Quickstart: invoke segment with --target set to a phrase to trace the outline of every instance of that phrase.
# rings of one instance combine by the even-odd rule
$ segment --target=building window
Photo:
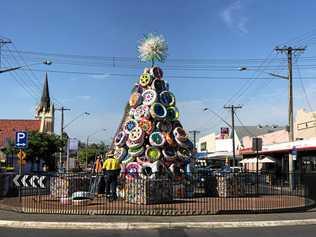
[[[303,163],[303,168],[306,174],[307,173],[312,173],[316,172],[316,157],[302,157]]]
[[[201,150],[202,151],[206,151],[207,149],[207,142],[203,142],[203,144],[202,142],[200,146]]]
[[[310,121],[298,124],[297,125],[297,129],[300,130],[311,128],[316,127],[316,121],[314,120],[315,121]]]

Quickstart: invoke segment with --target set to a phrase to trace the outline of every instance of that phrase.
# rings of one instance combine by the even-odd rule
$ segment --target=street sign
[[[296,146],[293,146],[291,152],[291,154],[296,156],[297,155],[297,151]]]
[[[261,151],[262,149],[262,138],[255,137],[253,138],[252,139],[252,150],[254,151],[258,150],[256,151]]]
[[[46,176],[39,176],[33,175],[35,176],[29,175],[16,175],[13,180],[14,184],[18,187],[23,187],[40,188],[45,188],[45,186]]]
[[[228,136],[229,132],[229,128],[227,127],[221,127],[220,130],[220,134],[223,135],[227,134]]]
[[[77,138],[69,138],[68,143],[70,152],[71,151],[78,151],[79,141]]]
[[[17,153],[17,157],[21,160],[25,160],[26,156],[26,153],[22,150],[21,150]]]
[[[16,142],[15,147],[19,149],[23,149],[27,148],[28,144],[28,133],[23,131],[20,131],[16,132]]]

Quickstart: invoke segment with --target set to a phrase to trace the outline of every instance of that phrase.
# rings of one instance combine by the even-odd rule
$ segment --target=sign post
[[[252,149],[256,151],[256,190],[257,196],[259,193],[259,149],[261,152],[262,148],[262,138],[261,138],[256,137],[252,139]]]
[[[15,146],[18,150],[19,148],[19,153],[17,155],[20,160],[19,175],[22,175],[23,169],[23,162],[26,156],[25,152],[22,150],[25,149],[28,147],[28,133],[24,131],[19,131],[17,132],[16,133],[16,141]],[[21,188],[19,188],[19,198],[21,202]]]

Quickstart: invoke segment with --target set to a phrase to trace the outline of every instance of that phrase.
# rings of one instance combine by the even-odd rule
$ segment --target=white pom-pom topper
[[[155,35],[151,33],[145,36],[141,41],[138,47],[139,57],[143,62],[149,61],[152,62],[152,66],[153,66],[155,61],[159,61],[163,63],[167,56],[167,54],[168,46],[166,41],[162,35]]]

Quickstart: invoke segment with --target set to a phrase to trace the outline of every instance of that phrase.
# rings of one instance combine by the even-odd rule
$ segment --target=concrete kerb
[[[88,230],[133,230],[156,229],[164,229],[187,228],[204,228],[208,229],[229,228],[246,228],[263,227],[267,227],[303,225],[316,225],[316,219],[302,219],[300,220],[290,220],[268,221],[253,221],[231,222],[165,222],[161,223],[157,222],[125,222],[113,223],[91,222],[52,222],[18,221],[14,221],[0,220],[0,227],[7,228],[36,229],[65,229]]]

